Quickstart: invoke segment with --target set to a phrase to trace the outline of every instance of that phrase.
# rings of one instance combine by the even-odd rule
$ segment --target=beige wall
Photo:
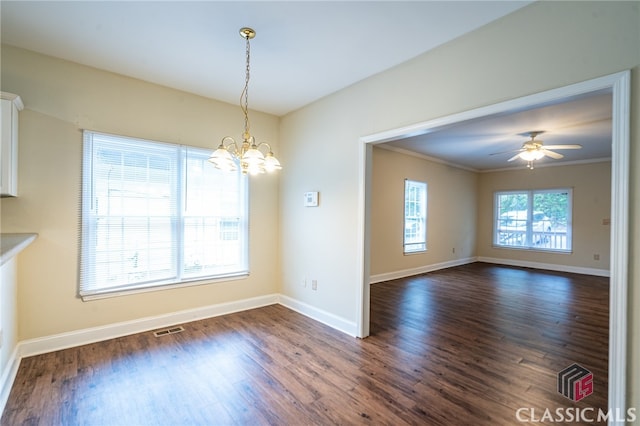
[[[631,165],[640,164],[638,113],[640,109],[640,27],[639,2],[573,2],[536,2],[506,17],[392,69],[374,76],[283,117],[281,128],[281,152],[288,169],[281,175],[282,259],[283,293],[348,321],[356,321],[359,313],[361,249],[362,235],[358,226],[365,204],[358,182],[362,179],[364,165],[360,163],[361,137],[568,85],[628,69],[632,69],[632,100]],[[632,307],[640,305],[640,269],[632,259],[630,263],[629,360],[640,360],[640,312]],[[630,254],[637,259],[640,242],[640,175],[632,165],[630,220],[632,236]],[[628,393],[630,406],[640,407],[640,363],[630,362]],[[324,201],[318,209],[305,211],[301,204],[302,191],[312,189],[320,190]],[[300,287],[300,278],[311,268],[324,276],[316,293]]]
[[[77,225],[81,127],[109,132],[203,146],[214,146],[221,135],[236,135],[241,124],[236,107],[2,46],[2,90],[21,94],[27,106],[19,127],[27,135],[21,151],[20,178],[24,194],[19,199],[2,201],[3,231],[39,232],[41,237],[20,256],[19,271],[20,335],[23,339],[277,291],[280,278],[284,294],[345,321],[357,321],[362,234],[358,228],[364,196],[358,189],[364,166],[359,163],[362,136],[476,108],[632,68],[631,165],[640,164],[638,116],[640,109],[640,15],[638,2],[536,2],[500,20],[394,68],[338,92],[283,118],[278,129],[278,119],[260,114],[251,115],[254,132],[276,141],[280,131],[280,156],[284,166],[279,182],[266,179],[251,186],[265,195],[252,194],[252,277],[247,280],[84,303],[75,298],[77,278]],[[633,307],[640,305],[640,268],[635,265],[640,245],[640,172],[631,167],[631,219],[629,331],[629,360],[640,360],[640,313]],[[629,405],[640,407],[640,364],[631,362],[629,377]],[[319,208],[303,208],[302,193],[311,190],[321,191]],[[318,279],[318,290],[314,292],[299,284],[303,278]]]
[[[608,271],[610,259],[610,225],[603,225],[603,219],[610,219],[611,187],[611,162],[597,163],[567,166],[563,167],[542,167],[531,170],[525,169],[479,174],[478,189],[479,212],[477,225],[478,229],[477,256],[595,269]],[[492,246],[493,195],[495,191],[511,190],[550,189],[555,188],[573,188],[573,194],[573,249],[571,254],[565,254],[525,250],[513,250],[497,248]],[[600,260],[594,260],[593,254],[600,254]]]
[[[485,173],[476,173],[374,146],[372,159],[370,272],[372,276],[397,273],[418,273],[428,265],[445,264],[477,256],[508,261],[519,261],[582,268],[598,273],[608,271],[610,259],[610,225],[603,225],[603,219],[610,219],[611,181],[611,162],[605,162],[557,167],[543,167],[530,170],[526,168]],[[555,253],[532,250],[518,250],[495,248],[492,241],[493,195],[495,191],[540,189],[571,188],[573,192],[573,253]],[[428,249],[426,253],[402,255],[403,209],[403,183],[405,178],[428,182]],[[593,254],[599,254],[600,260],[594,260]]]
[[[477,204],[477,177],[476,173],[377,147],[374,147],[372,160],[371,211],[371,250],[370,259],[372,276],[402,271],[410,272],[417,270],[424,266],[450,262],[475,256]],[[427,252],[403,255],[404,178],[424,182],[428,184],[427,223]]]
[[[20,116],[19,174],[19,197],[2,199],[2,232],[36,232],[40,237],[18,257],[18,312],[19,340],[23,340],[158,315],[279,292],[278,221],[278,177],[270,175],[251,181],[250,216],[252,231],[250,237],[250,278],[85,302],[77,298],[82,128],[104,132],[215,149],[221,138],[226,135],[239,136],[243,123],[239,107],[7,46],[2,46],[2,90],[20,95],[26,105]],[[276,117],[252,112],[252,131],[277,145],[279,121]]]

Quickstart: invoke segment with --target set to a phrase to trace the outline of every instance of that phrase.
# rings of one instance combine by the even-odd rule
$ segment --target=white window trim
[[[245,225],[242,241],[244,248],[244,263],[245,267],[238,271],[198,277],[185,277],[180,274],[174,279],[159,280],[151,282],[144,282],[130,285],[99,289],[82,289],[81,282],[78,283],[78,296],[84,301],[100,299],[163,290],[244,279],[249,276],[249,237],[248,233],[249,225],[249,184],[247,176],[243,176],[244,198],[241,202]],[[85,196],[91,189],[93,167],[86,167],[92,160],[92,149],[87,149],[86,141],[83,152],[81,198],[82,203],[80,220],[81,224],[80,236],[81,244],[80,253],[81,259],[79,280],[82,280],[85,267],[83,263],[92,261],[93,251],[89,252],[88,260],[83,260],[84,252],[83,248],[90,240],[94,231],[87,223],[92,206],[91,197]],[[206,151],[202,148],[147,140],[84,130],[85,138],[89,135],[97,135],[161,145],[172,146],[178,149],[178,156],[181,160],[188,150]],[[177,185],[178,209],[177,217],[183,217],[184,197],[182,185]],[[186,173],[183,165],[179,164],[177,172],[180,176]],[[176,257],[179,266],[182,258],[182,248]],[[182,247],[182,235],[179,235],[177,247]],[[92,146],[94,142],[88,142]],[[179,181],[185,178],[182,176]]]
[[[559,254],[569,254],[573,253],[573,222],[572,218],[573,198],[573,192],[572,188],[553,188],[549,189],[539,189],[517,190],[498,191],[494,192],[493,210],[492,242],[494,248],[500,249],[545,252]],[[568,193],[569,201],[567,208],[567,225],[566,238],[570,245],[570,249],[559,249],[540,247],[532,243],[533,203],[533,195],[541,193],[557,193],[564,192]],[[498,236],[497,224],[499,220],[499,207],[498,196],[506,194],[527,194],[527,210],[528,214],[527,221],[526,237],[527,245],[521,246],[508,245],[499,243]]]
[[[403,255],[411,255],[420,254],[426,252],[428,248],[427,241],[428,243],[428,184],[425,182],[408,179],[404,179],[403,204]],[[423,241],[408,243],[406,241],[406,192],[408,183],[412,183],[424,187],[424,237]],[[407,246],[414,246],[417,245],[422,245],[424,246],[413,250],[407,250]]]

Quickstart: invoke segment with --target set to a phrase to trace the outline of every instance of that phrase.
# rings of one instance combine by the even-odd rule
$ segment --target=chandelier
[[[218,147],[211,155],[209,161],[219,169],[227,171],[236,171],[239,165],[243,174],[256,174],[278,170],[282,168],[279,162],[274,155],[270,146],[267,142],[256,143],[255,139],[250,133],[250,124],[248,114],[248,91],[250,76],[250,40],[254,38],[256,33],[253,29],[245,27],[240,29],[239,33],[246,41],[246,64],[245,85],[240,97],[240,106],[244,115],[244,131],[242,135],[242,141],[239,145],[232,137],[228,136],[224,137]]]

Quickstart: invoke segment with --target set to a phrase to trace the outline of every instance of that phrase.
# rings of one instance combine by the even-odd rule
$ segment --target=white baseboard
[[[286,307],[356,338],[358,334],[356,322],[350,321],[287,296],[278,293],[264,296],[169,313],[162,315],[79,330],[18,342],[0,378],[0,413],[4,408],[7,400],[22,358],[138,333],[189,322],[261,307],[279,303]],[[371,276],[370,284],[391,280],[471,263],[478,261],[498,264],[577,273],[600,276],[609,276],[608,270],[567,266],[524,261],[483,257],[471,257],[436,264]]]
[[[18,343],[11,360],[0,379],[0,402],[2,395],[2,390],[12,371],[16,369],[21,358],[68,348],[174,325],[279,303],[293,310],[353,336],[357,336],[356,323],[345,319],[287,296],[278,294],[272,294],[258,297],[175,312],[168,314],[90,328],[33,339],[26,340]],[[411,276],[442,269],[472,263],[477,261],[497,264],[567,272],[607,277],[611,275],[608,270],[497,258],[483,257],[470,257],[409,269],[370,276],[370,284]]]
[[[278,294],[257,297],[175,312],[167,314],[90,328],[33,339],[26,340],[18,343],[18,354],[20,358],[82,345],[142,332],[198,320],[261,307],[278,303]]]
[[[169,313],[164,315],[149,317],[97,327],[84,329],[18,342],[0,378],[0,413],[4,410],[22,358],[35,355],[83,345],[137,333],[232,313],[266,306],[278,303],[278,294],[273,294],[236,301]]]
[[[3,412],[13,384],[17,374],[21,359],[18,355],[18,347],[16,346],[13,351],[0,378],[0,413]]]
[[[487,257],[471,257],[469,258],[459,259],[425,266],[386,273],[374,275],[370,277],[370,284],[408,277],[451,267],[477,262],[481,262],[538,269],[566,272],[606,277],[610,276],[609,270],[593,268],[579,267],[546,263]]]
[[[473,263],[477,261],[477,257],[470,257],[468,258],[458,259],[419,267],[380,274],[372,275],[369,282],[371,284],[417,275],[447,268]]]
[[[279,303],[284,306],[299,313],[329,326],[333,328],[355,337],[357,336],[357,324],[353,322],[307,304],[298,300],[284,295],[279,295]]]
[[[174,312],[168,314],[84,329],[19,342],[13,355],[14,360],[6,370],[16,370],[21,358],[83,345],[175,325],[261,307],[279,303],[286,307],[352,336],[356,336],[356,323],[352,322],[284,295],[273,294],[243,300]],[[10,375],[10,371],[5,371],[1,378],[6,380]]]
[[[486,257],[478,257],[477,261],[481,262],[505,265],[548,270],[573,273],[590,275],[606,277],[610,276],[610,270],[591,268],[570,266],[527,261]]]

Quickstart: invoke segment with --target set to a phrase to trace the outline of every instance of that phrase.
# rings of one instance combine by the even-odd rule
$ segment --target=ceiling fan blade
[[[506,153],[519,152],[523,151],[522,147],[521,149],[510,150],[493,153],[489,154],[490,156],[504,154]]]
[[[563,155],[552,151],[550,151],[547,149],[542,149],[541,151],[547,156],[552,158],[555,159],[560,159],[564,157]]]
[[[574,144],[570,145],[546,145],[542,147],[545,149],[580,149],[583,147],[582,146],[577,144]]]
[[[519,155],[519,153],[515,155],[506,161],[510,162],[518,158],[519,158],[520,153]]]

